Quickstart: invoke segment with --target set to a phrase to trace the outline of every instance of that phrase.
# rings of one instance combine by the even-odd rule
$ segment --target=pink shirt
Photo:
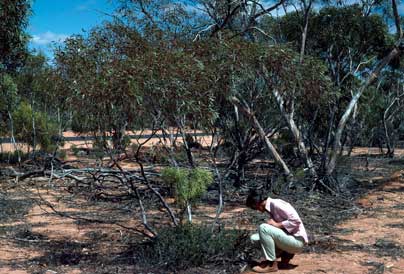
[[[302,237],[307,245],[308,241],[308,237],[302,221],[299,216],[295,209],[288,203],[280,199],[276,199],[268,198],[266,201],[265,209],[267,210],[273,220],[277,222],[282,224],[285,230],[290,234],[296,237]]]

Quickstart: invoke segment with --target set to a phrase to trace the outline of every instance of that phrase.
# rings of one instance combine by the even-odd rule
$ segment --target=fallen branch
[[[50,214],[47,210],[42,207],[42,205],[44,205],[48,207],[53,213],[61,217],[62,217],[78,221],[82,221],[90,223],[106,224],[110,224],[118,226],[127,230],[130,231],[140,234],[149,238],[154,238],[155,234],[151,231],[150,232],[154,235],[151,235],[140,229],[126,226],[119,223],[115,221],[108,221],[104,220],[73,216],[64,212],[61,212],[56,209],[52,204],[43,198],[38,189],[37,188],[37,193],[41,202],[43,203],[41,203],[35,199],[33,199],[42,210],[47,213]],[[148,229],[147,226],[146,229]]]

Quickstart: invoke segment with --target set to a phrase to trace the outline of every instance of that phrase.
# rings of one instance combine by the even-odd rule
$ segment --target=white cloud
[[[96,0],[89,0],[79,5],[77,5],[75,9],[78,11],[89,11],[90,9],[90,7],[92,7],[96,5]]]
[[[35,35],[32,36],[31,41],[33,44],[40,45],[47,45],[53,42],[63,42],[66,38],[70,37],[68,35],[64,34],[59,34],[49,31],[43,33]]]

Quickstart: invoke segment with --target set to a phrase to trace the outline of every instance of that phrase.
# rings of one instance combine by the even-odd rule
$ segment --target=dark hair
[[[255,190],[251,190],[246,200],[246,206],[253,209],[256,209],[257,205],[261,203],[264,199],[263,199],[261,194],[258,194]]]

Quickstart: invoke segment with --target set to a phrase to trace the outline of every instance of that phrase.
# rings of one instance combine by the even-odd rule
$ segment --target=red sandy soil
[[[380,239],[391,241],[403,247],[404,241],[404,185],[403,170],[386,177],[368,179],[370,185],[384,180],[378,187],[356,201],[357,209],[361,212],[355,217],[347,220],[338,225],[336,233],[330,236],[329,241],[323,253],[315,252],[305,252],[295,256],[292,263],[298,265],[294,270],[280,270],[279,273],[300,274],[323,273],[345,273],[349,274],[376,273],[404,273],[404,257],[377,253]],[[96,273],[138,273],[135,266],[127,265],[108,266],[100,265],[98,270],[94,265],[78,264],[68,264],[48,265],[45,260],[37,259],[51,256],[50,251],[43,248],[37,248],[36,240],[26,243],[13,239],[13,234],[2,234],[2,228],[10,227],[29,226],[33,235],[43,235],[45,244],[49,241],[58,241],[73,244],[80,244],[90,242],[92,234],[96,234],[97,242],[88,247],[79,248],[82,254],[95,253],[106,258],[113,258],[120,248],[125,245],[125,239],[129,235],[119,227],[113,225],[80,223],[73,220],[51,214],[50,209],[45,206],[32,203],[27,211],[22,217],[9,220],[0,220],[0,274],[47,273],[87,274]],[[68,198],[69,194],[55,191],[48,192],[46,177],[39,180],[17,185],[0,181],[0,189],[7,188],[8,194],[13,200],[37,198],[40,193],[42,198],[54,204],[58,210],[72,213],[84,210],[90,214],[96,213],[101,209],[96,205],[92,204],[85,200],[77,199],[69,202]],[[227,227],[249,229],[253,232],[255,225],[244,221],[242,217],[248,216],[249,211],[240,205],[227,204],[221,217]],[[215,205],[203,205],[194,210],[195,222],[210,220],[215,216]],[[138,216],[128,215],[121,216],[127,226],[136,227]],[[154,217],[165,218],[165,213],[157,211],[152,214]],[[355,154],[367,153],[368,149],[359,148],[355,150]],[[188,272],[184,271],[183,274],[198,273],[209,273],[205,271]],[[157,274],[157,272],[141,272],[144,273]],[[255,273],[247,270],[244,274]],[[38,260],[40,263],[30,263]],[[43,244],[39,238],[38,243]]]
[[[404,273],[404,260],[402,254],[389,255],[376,253],[377,245],[387,241],[396,243],[401,246],[401,252],[404,252],[402,248],[404,241],[404,172],[400,171],[392,175],[391,179],[385,179],[382,185],[356,201],[361,213],[355,218],[350,219],[338,225],[337,228],[340,232],[335,233],[330,237],[329,241],[322,244],[327,246],[331,251],[325,251],[321,254],[307,253],[299,254],[295,256],[291,263],[298,266],[296,268],[287,270],[279,270],[278,273],[298,274],[325,273],[344,273],[348,274],[379,273]],[[252,274],[256,272],[250,270],[246,270],[242,274]],[[337,244],[335,239],[342,240],[342,243]],[[358,246],[362,248],[354,248]],[[385,251],[388,251],[388,246]]]
[[[135,144],[146,142],[144,145],[148,147],[164,142],[168,145],[169,139],[165,140],[158,138],[152,138],[148,140],[144,138],[137,139],[132,139],[130,143]],[[69,150],[73,144],[78,147],[82,147],[91,148],[93,142],[89,140],[90,141],[66,141],[62,149]],[[204,146],[210,146],[211,142],[211,136],[198,136],[194,139]],[[0,151],[4,152],[13,151],[15,150],[14,144],[8,143],[6,144],[0,144]],[[126,134],[131,135],[147,135],[153,132],[150,130],[144,130],[142,131],[127,131]],[[86,136],[86,134],[80,135],[71,131],[62,132],[64,137],[71,137]],[[27,144],[17,143],[17,148],[22,151],[27,152],[28,148]],[[182,138],[180,137],[176,139],[177,144],[182,142]],[[188,131],[191,133],[200,133],[203,131]],[[175,135],[177,131],[171,130],[172,134]],[[155,134],[162,134],[160,130]],[[92,136],[89,133],[88,136]]]
[[[382,238],[399,243],[404,243],[403,225],[404,215],[404,180],[401,173],[395,173],[392,180],[388,180],[382,185],[357,201],[357,205],[362,212],[355,218],[347,220],[338,226],[339,231],[329,239],[332,246],[332,239],[338,238],[345,241],[337,247],[321,254],[312,252],[296,255],[292,262],[299,266],[292,270],[280,270],[279,273],[299,274],[308,273],[384,273],[377,271],[376,266],[382,266],[387,273],[404,273],[404,259],[378,255],[373,252],[378,240]],[[46,240],[66,240],[79,243],[86,241],[89,232],[94,231],[107,233],[108,241],[118,240],[122,235],[122,231],[117,227],[106,225],[96,225],[92,224],[84,225],[78,224],[71,220],[46,213],[43,207],[34,204],[23,219],[9,223],[3,222],[0,226],[28,224],[32,227],[32,232],[46,235]],[[0,273],[9,274],[35,273],[22,262],[46,255],[34,246],[22,246],[12,241],[2,238],[0,242]],[[83,266],[65,265],[56,267],[41,265],[42,272],[36,273],[68,273],[72,274],[87,273],[95,273]],[[231,224],[232,220],[239,220],[238,216],[246,212],[245,208],[232,205],[226,207],[222,217],[226,223]],[[195,213],[200,219],[214,214],[214,206],[210,207],[199,207]],[[111,251],[111,246],[101,240],[97,248],[97,252],[107,254]],[[76,210],[59,201],[57,209],[72,212]],[[41,190],[42,197],[51,202],[55,202],[56,197]],[[138,273],[128,266],[117,273]],[[245,223],[239,222],[231,225],[245,228]],[[34,195],[35,188],[26,189],[30,195]],[[360,250],[353,248],[356,244],[365,247]],[[97,208],[87,208],[89,212]],[[243,274],[255,273],[247,271]]]
[[[379,148],[373,147],[355,147],[353,150],[352,155],[361,154],[366,154],[373,155],[380,154]],[[78,147],[83,147],[92,148],[92,141],[70,141],[65,143],[63,149],[67,150],[71,148],[72,144]],[[210,146],[212,139],[208,134],[207,136],[199,136],[195,137],[196,141],[205,146]],[[152,130],[144,130],[142,131],[127,131],[126,134],[131,135],[147,135],[152,133]],[[144,145],[147,147],[152,146],[165,141],[160,138],[152,138]],[[13,144],[0,144],[1,151],[5,152],[10,151],[16,150]],[[62,132],[64,137],[72,137],[85,136],[85,134],[80,135],[71,131]],[[142,143],[146,141],[145,137],[138,139],[132,139],[131,141],[133,144]],[[18,143],[17,145],[19,149],[23,151],[27,151],[28,147],[24,144]],[[400,155],[404,155],[404,149],[396,149],[396,154]],[[175,135],[176,133],[176,129],[170,129],[170,132]],[[199,130],[194,131],[188,131],[191,133],[203,133]],[[182,138],[178,137],[176,142],[180,143],[182,142]],[[156,133],[161,135],[161,130]]]

